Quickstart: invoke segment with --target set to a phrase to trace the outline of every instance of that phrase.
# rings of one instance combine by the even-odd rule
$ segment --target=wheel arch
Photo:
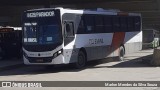
[[[78,50],[84,52],[86,60],[87,62],[87,53],[85,48],[83,47]]]

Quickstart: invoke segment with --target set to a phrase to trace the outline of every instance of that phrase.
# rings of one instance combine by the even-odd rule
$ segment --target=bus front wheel
[[[86,57],[84,52],[83,51],[79,51],[77,61],[75,64],[75,67],[79,69],[83,68],[86,64]]]
[[[119,49],[119,59],[120,61],[124,61],[125,50],[123,46],[122,45]]]

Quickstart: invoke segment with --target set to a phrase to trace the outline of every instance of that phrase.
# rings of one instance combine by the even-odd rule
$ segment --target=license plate
[[[39,62],[43,62],[43,59],[38,59],[35,61]]]

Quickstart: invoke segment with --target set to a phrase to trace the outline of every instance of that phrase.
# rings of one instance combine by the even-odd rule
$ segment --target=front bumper
[[[65,64],[63,55],[61,55],[63,54],[59,55],[56,57],[52,59],[51,57],[42,57],[44,58],[37,57],[27,58],[24,56],[23,55],[24,64],[29,65],[35,65],[33,64],[39,65],[37,64],[42,65],[56,64]],[[29,59],[30,59],[30,60],[29,61]]]

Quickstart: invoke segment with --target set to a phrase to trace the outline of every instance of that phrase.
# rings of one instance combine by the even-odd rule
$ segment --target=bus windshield
[[[24,43],[29,44],[54,44],[60,42],[60,38],[59,27],[58,25],[32,25],[28,26],[25,26],[24,29]],[[27,24],[26,22],[25,24]]]
[[[61,27],[60,24],[60,16],[59,11],[51,10],[42,10],[38,11],[29,11],[24,13],[23,20],[23,41],[24,45],[38,45],[36,44],[43,45],[49,45],[56,44],[60,43],[60,42],[62,38],[60,27]]]

